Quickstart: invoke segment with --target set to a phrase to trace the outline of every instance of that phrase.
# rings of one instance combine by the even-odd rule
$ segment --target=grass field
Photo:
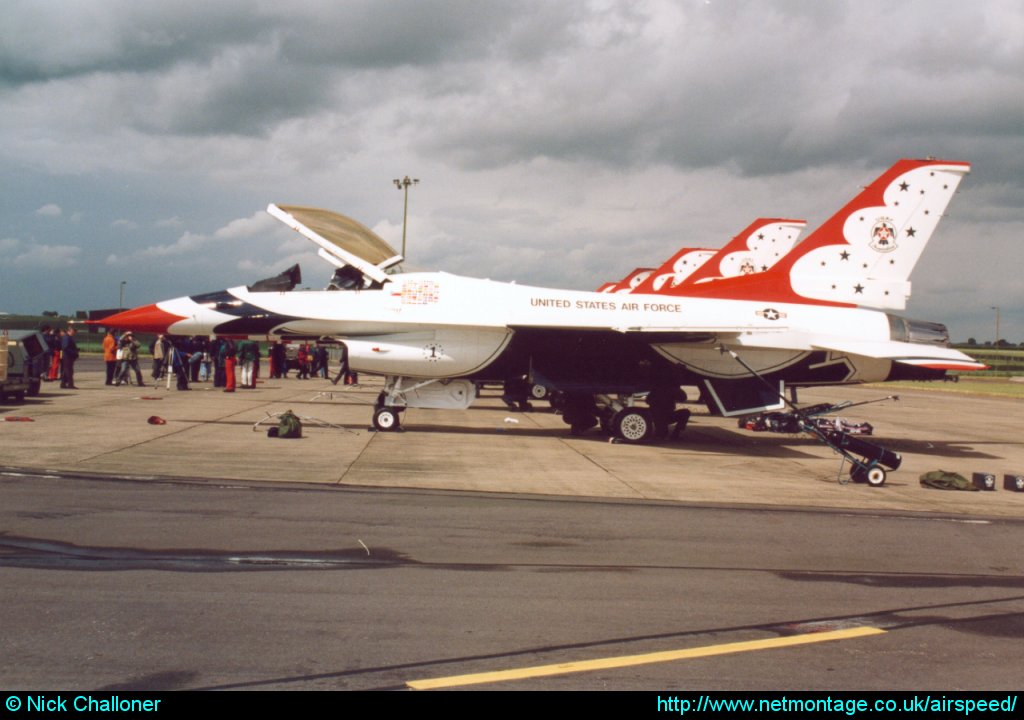
[[[919,382],[909,381],[880,383],[875,386],[881,390],[890,391],[898,388],[957,394],[966,394],[1020,398],[1024,398],[1024,381],[1018,382],[1009,377],[987,376],[982,375],[970,376],[965,374],[960,376],[958,382]],[[1020,374],[1024,378],[1024,369]]]
[[[988,370],[970,374],[971,376],[984,377],[1013,376],[1012,375],[1024,376],[1024,350],[977,348],[958,346],[959,350],[981,362],[985,363],[989,366]]]

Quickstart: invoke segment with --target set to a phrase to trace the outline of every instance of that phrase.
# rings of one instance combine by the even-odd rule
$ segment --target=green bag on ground
[[[302,438],[302,424],[300,419],[290,410],[283,412],[279,419],[277,437],[282,438]]]
[[[979,489],[972,484],[968,479],[957,473],[941,470],[926,472],[920,476],[920,484],[923,486],[946,490],[958,490],[975,491]]]

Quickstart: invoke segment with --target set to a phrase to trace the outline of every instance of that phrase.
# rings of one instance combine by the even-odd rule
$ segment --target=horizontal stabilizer
[[[914,366],[940,370],[982,370],[988,366],[974,360],[958,350],[932,345],[891,341],[830,341],[826,343],[814,343],[815,349],[832,351],[872,358],[889,360]]]

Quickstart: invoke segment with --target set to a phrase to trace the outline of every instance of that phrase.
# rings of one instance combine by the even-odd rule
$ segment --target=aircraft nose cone
[[[98,321],[105,326],[131,330],[139,332],[158,333],[168,333],[169,326],[186,318],[183,316],[174,314],[161,309],[155,303],[121,312]]]

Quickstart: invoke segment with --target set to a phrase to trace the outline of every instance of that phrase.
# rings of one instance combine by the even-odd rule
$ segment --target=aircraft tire
[[[867,470],[864,476],[868,485],[872,487],[881,487],[886,482],[886,472],[882,467],[874,466]]]
[[[530,394],[533,399],[540,400],[546,399],[549,395],[548,390],[545,386],[538,384],[533,384],[530,388]]]
[[[615,416],[611,424],[617,437],[626,442],[634,444],[645,442],[653,435],[654,427],[653,417],[648,409],[632,407],[620,410]]]
[[[396,409],[387,407],[380,407],[375,412],[373,418],[373,425],[378,431],[385,432],[397,431],[400,426],[400,415]]]

